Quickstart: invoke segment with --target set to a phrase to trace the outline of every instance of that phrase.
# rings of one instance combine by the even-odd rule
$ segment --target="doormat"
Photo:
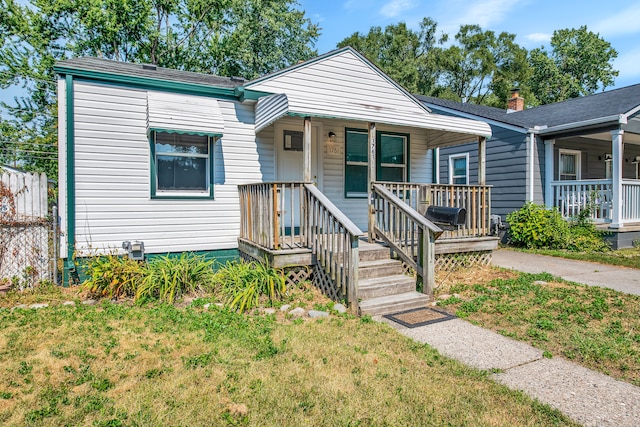
[[[385,315],[383,317],[409,328],[413,328],[449,320],[455,319],[455,316],[446,312],[432,308],[418,308],[397,313]]]

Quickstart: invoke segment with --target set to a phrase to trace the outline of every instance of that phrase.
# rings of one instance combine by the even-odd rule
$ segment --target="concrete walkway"
[[[543,358],[542,351],[525,343],[508,338],[460,319],[455,319],[411,329],[377,316],[380,321],[387,322],[401,333],[421,343],[429,344],[442,354],[478,369],[496,371],[492,376],[496,381],[516,390],[521,390],[530,396],[559,410],[574,420],[586,426],[636,427],[640,425],[640,388],[559,358]],[[547,272],[565,279],[590,285],[606,287],[629,293],[640,294],[640,271],[632,269],[523,253],[499,249],[493,256],[493,265],[532,273]]]
[[[636,269],[602,264],[520,252],[512,250],[503,249],[495,251],[492,256],[492,265],[530,273],[537,273],[546,272],[564,279],[592,286],[604,287],[631,294],[640,295],[640,270]]]

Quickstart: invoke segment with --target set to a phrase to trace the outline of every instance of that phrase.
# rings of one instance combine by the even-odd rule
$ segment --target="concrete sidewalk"
[[[513,340],[460,319],[450,320],[410,329],[377,315],[376,319],[390,324],[401,333],[421,343],[426,343],[437,349],[440,353],[470,366],[484,370],[499,370],[491,376],[497,381],[513,389],[521,390],[530,396],[559,410],[576,421],[586,426],[602,426],[635,427],[640,424],[640,388],[558,358],[550,359],[543,358],[542,351],[522,342]]]
[[[381,317],[376,318],[388,323],[401,333],[419,342],[429,344],[442,354],[475,368],[500,372],[491,375],[494,379],[512,389],[521,390],[530,396],[559,410],[576,421],[586,426],[606,426],[635,427],[640,425],[640,388],[559,358],[545,359],[540,350],[525,343],[508,338],[460,319],[449,320],[411,329]],[[498,250],[493,253],[493,265],[531,273],[547,272],[564,279],[593,286],[605,287],[640,296],[640,270],[519,252],[510,250]]]
[[[640,295],[640,270],[631,268],[602,264],[520,252],[512,250],[503,249],[492,252],[492,265],[530,273],[537,273],[546,272],[563,279],[588,285],[610,288],[618,291],[636,295]]]

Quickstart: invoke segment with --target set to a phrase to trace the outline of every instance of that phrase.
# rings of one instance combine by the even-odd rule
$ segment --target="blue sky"
[[[640,83],[640,2],[593,1],[539,0],[433,0],[429,1],[409,0],[299,0],[301,7],[313,21],[319,24],[322,30],[316,46],[319,54],[334,49],[337,43],[357,31],[365,33],[373,26],[384,26],[402,21],[415,30],[423,17],[428,16],[438,22],[438,29],[453,36],[462,24],[479,24],[483,29],[498,32],[506,31],[517,35],[516,41],[528,50],[547,44],[554,30],[579,27],[586,24],[590,31],[598,33],[618,51],[618,57],[614,63],[614,68],[620,71],[614,87],[620,87]]]

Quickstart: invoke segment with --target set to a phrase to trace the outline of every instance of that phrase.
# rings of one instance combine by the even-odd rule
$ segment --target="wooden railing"
[[[612,218],[612,202],[613,198],[612,185],[612,180],[607,180],[556,181],[551,183],[553,195],[554,206],[557,207],[563,217],[568,219],[575,217],[582,211],[587,209],[591,210],[591,219],[597,222],[603,222]]]
[[[299,247],[311,249],[316,261],[316,274],[320,275],[324,286],[332,287],[329,294],[343,296],[352,306],[357,308],[358,256],[358,238],[364,233],[311,183],[295,182],[274,182],[240,185],[238,187],[241,211],[240,237],[269,250],[279,250]]]
[[[379,182],[389,191],[423,216],[428,205],[433,205],[466,208],[466,223],[454,230],[446,230],[439,239],[445,239],[465,237],[480,237],[489,235],[490,231],[491,199],[491,186],[483,185],[452,185]]]
[[[394,252],[407,264],[415,269],[419,280],[423,285],[423,292],[432,296],[434,285],[434,275],[435,241],[442,233],[441,229],[428,220],[404,200],[395,195],[381,184],[373,183],[372,188],[374,211],[374,231],[375,237],[385,241]]]
[[[622,180],[622,197],[623,201],[622,214],[622,221],[627,222],[636,222],[640,221],[640,180]]]

